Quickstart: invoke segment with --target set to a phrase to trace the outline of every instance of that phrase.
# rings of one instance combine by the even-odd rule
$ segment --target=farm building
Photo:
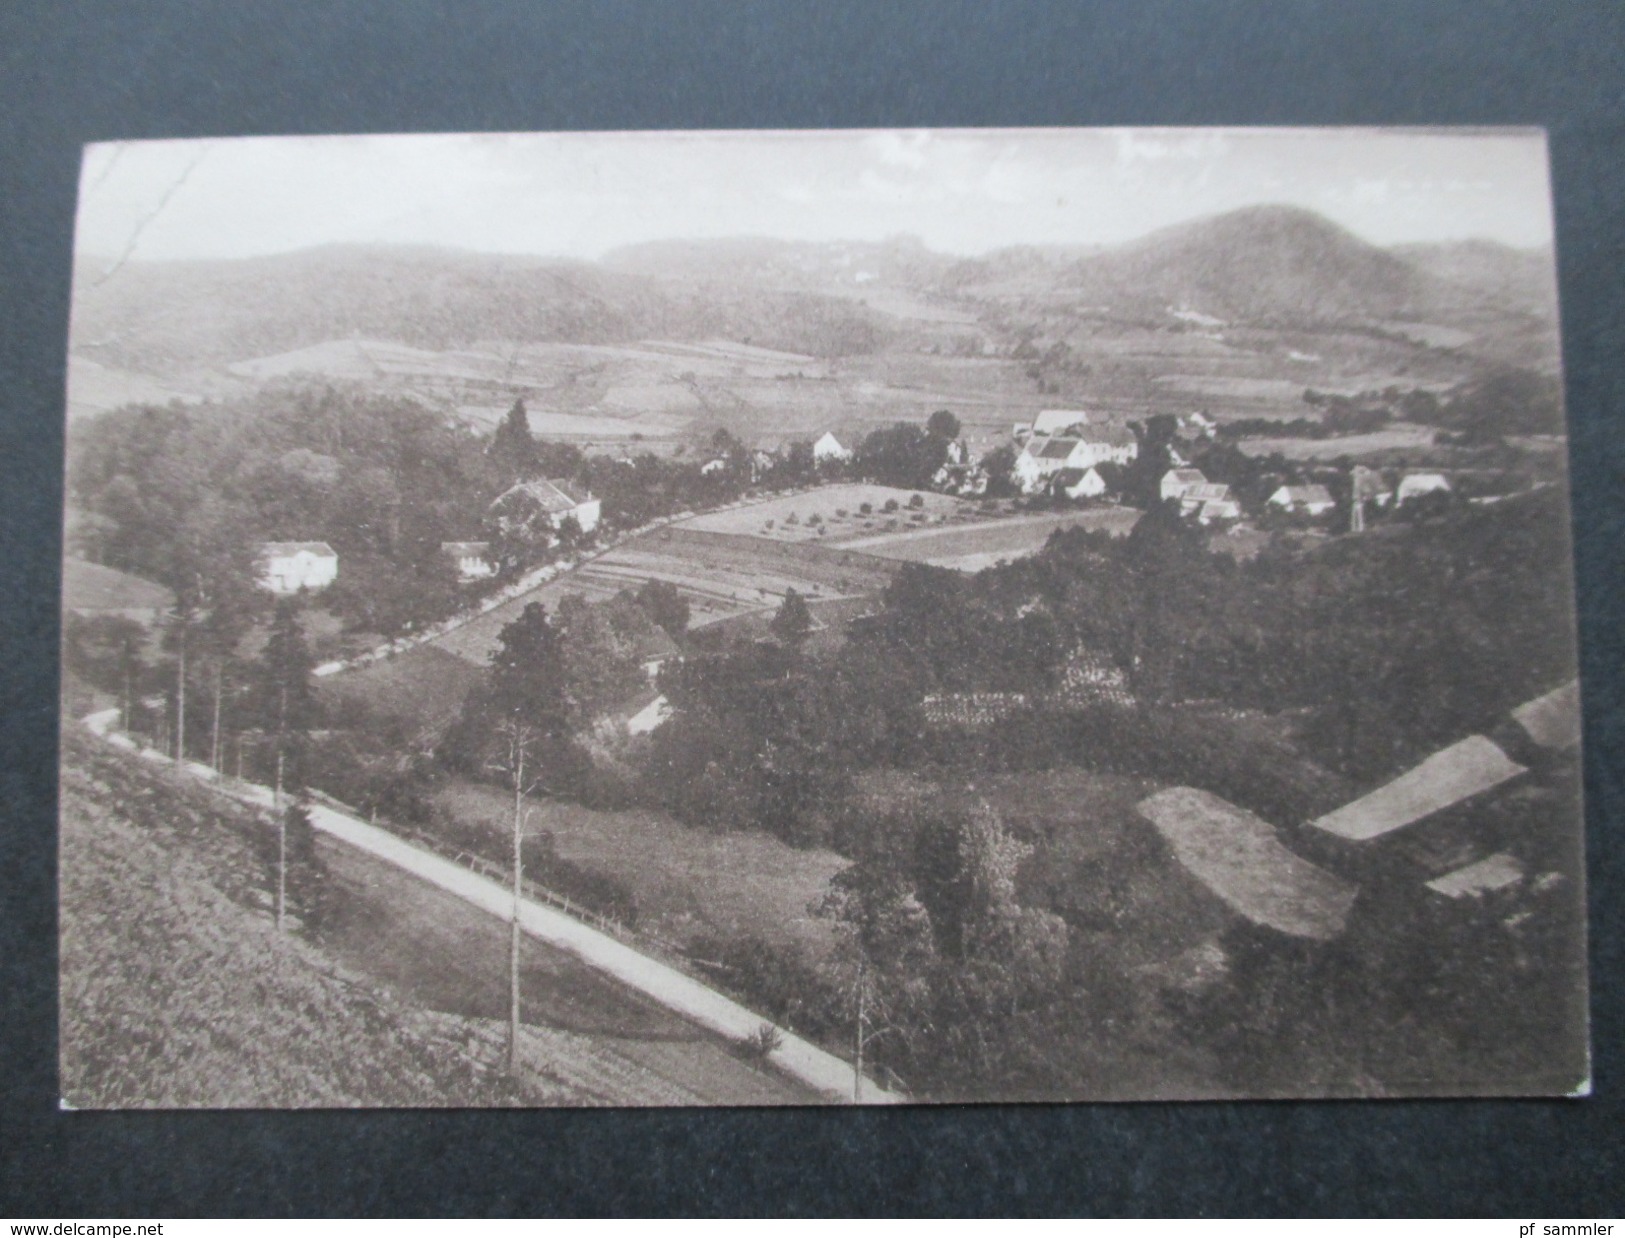
[[[117,617],[152,626],[176,604],[174,594],[165,587],[118,570],[69,556],[64,561],[63,596],[64,612],[84,618]]]
[[[1052,484],[1055,493],[1071,499],[1091,498],[1103,495],[1107,488],[1105,482],[1097,470],[1092,467],[1086,470],[1072,469],[1064,469],[1055,475]]]
[[[845,462],[852,458],[852,451],[843,445],[833,432],[826,431],[813,445],[813,455],[815,462],[819,464]]]
[[[1554,752],[1564,752],[1578,749],[1581,738],[1581,718],[1578,680],[1574,680],[1514,710],[1511,717],[1537,747]]]
[[[1323,515],[1335,508],[1335,501],[1325,486],[1316,484],[1300,486],[1281,486],[1267,499],[1270,504],[1287,511],[1315,516]]]
[[[336,581],[338,570],[338,556],[326,542],[266,542],[260,547],[260,559],[263,569],[260,586],[277,595],[295,594],[302,589],[319,590]]]
[[[1311,822],[1311,828],[1349,842],[1367,842],[1414,824],[1485,793],[1527,772],[1488,738],[1473,735],[1430,756],[1419,765],[1375,791]]]
[[[1086,437],[1033,437],[1017,457],[1014,469],[1015,478],[1026,493],[1034,493],[1056,474],[1064,470],[1087,470],[1106,462],[1125,463],[1137,454],[1138,444],[1132,433],[1123,427],[1103,426],[1089,429]]]
[[[489,542],[442,542],[441,552],[452,560],[456,566],[460,577],[464,582],[488,577],[494,574],[495,568],[489,557]]]
[[[1400,505],[1429,493],[1451,491],[1451,484],[1443,474],[1433,473],[1413,473],[1406,476],[1400,481],[1397,492],[1397,500]]]
[[[1174,787],[1157,793],[1140,802],[1137,810],[1154,826],[1182,866],[1230,908],[1251,923],[1291,937],[1320,941],[1332,941],[1343,933],[1358,892],[1358,887],[1294,853],[1280,842],[1273,827],[1259,817],[1208,792],[1188,787]]]
[[[563,479],[546,480],[539,479],[517,484],[491,503],[491,510],[501,526],[524,526],[540,514],[555,530],[567,519],[573,515],[583,533],[590,532],[597,527],[601,514],[601,501]]]
[[[1072,434],[1075,430],[1079,432],[1091,423],[1091,416],[1087,411],[1072,409],[1052,409],[1040,411],[1036,416],[1030,428],[1034,435],[1053,436],[1062,436]]]
[[[1193,487],[1206,484],[1208,480],[1200,470],[1193,468],[1174,468],[1165,473],[1161,479],[1159,493],[1162,500],[1182,498],[1188,489]]]

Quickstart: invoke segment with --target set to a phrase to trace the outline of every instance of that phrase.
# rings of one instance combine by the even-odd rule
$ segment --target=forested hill
[[[709,287],[704,290],[593,264],[400,246],[332,246],[298,253],[234,260],[126,264],[107,277],[99,264],[85,264],[76,277],[72,347],[96,361],[156,374],[286,352],[336,338],[376,338],[439,351],[496,339],[601,344],[641,339],[728,339],[831,356],[870,352],[882,342],[882,319],[852,301],[797,291]]]

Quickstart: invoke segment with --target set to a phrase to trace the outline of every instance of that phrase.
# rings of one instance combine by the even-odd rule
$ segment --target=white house
[[[1036,416],[1030,427],[1033,434],[1050,436],[1074,434],[1091,423],[1091,416],[1087,411],[1074,409],[1052,409],[1040,411]]]
[[[455,563],[461,579],[465,582],[490,577],[496,570],[488,556],[489,542],[442,542],[441,551]]]
[[[326,542],[266,542],[260,547],[260,558],[263,568],[259,584],[262,588],[279,595],[295,594],[301,589],[320,590],[333,583],[338,573],[338,556]]]
[[[1452,488],[1447,478],[1439,473],[1413,473],[1407,475],[1400,481],[1397,492],[1397,501],[1400,505],[1426,494],[1438,491],[1449,492]]]
[[[1324,485],[1315,484],[1303,486],[1280,486],[1268,499],[1269,503],[1284,510],[1318,516],[1335,509],[1335,502]]]
[[[813,455],[815,463],[822,464],[828,462],[843,462],[851,459],[853,453],[840,442],[833,433],[826,431],[813,445]]]
[[[1137,456],[1138,442],[1125,427],[1102,426],[1084,430],[1085,437],[1033,437],[1017,457],[1014,472],[1024,492],[1033,493],[1056,474],[1064,470],[1089,470],[1105,462],[1125,463]]]
[[[1072,499],[1099,497],[1105,493],[1107,488],[1105,482],[1095,468],[1084,470],[1066,469],[1056,474],[1054,482],[1057,491]]]
[[[1174,468],[1165,473],[1161,479],[1159,492],[1161,500],[1182,499],[1187,491],[1192,487],[1207,484],[1206,476],[1200,470],[1192,468]]]
[[[518,484],[502,494],[490,506],[500,525],[526,525],[532,517],[539,513],[557,530],[568,517],[574,516],[583,534],[597,528],[601,515],[601,501],[562,479],[546,480],[539,479]]]

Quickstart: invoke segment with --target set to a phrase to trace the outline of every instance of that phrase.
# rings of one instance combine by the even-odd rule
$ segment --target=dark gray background
[[[766,1214],[882,1212],[1619,1215],[1622,1207],[1621,855],[1621,654],[1625,649],[1625,294],[1625,4],[1596,2],[1132,0],[1116,3],[426,3],[22,3],[0,10],[0,597],[0,747],[0,1216],[695,1212]],[[78,145],[115,138],[364,131],[1217,123],[1236,124],[1539,124],[1549,128],[1556,190],[1584,661],[1597,1096],[1585,1102],[1409,1102],[957,1108],[913,1111],[188,1114],[58,1114],[55,1110],[55,696],[64,346]]]

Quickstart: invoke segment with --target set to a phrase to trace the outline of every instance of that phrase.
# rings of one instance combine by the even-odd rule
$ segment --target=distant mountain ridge
[[[651,242],[615,250],[598,263],[420,247],[341,245],[252,259],[128,264],[107,278],[84,263],[75,283],[73,348],[97,362],[157,374],[281,354],[335,339],[370,338],[441,351],[490,340],[605,344],[647,339],[726,339],[833,358],[883,349],[898,321],[865,302],[890,288],[980,313],[1038,298],[1134,318],[1165,319],[1171,308],[1226,321],[1280,327],[1410,320],[1452,323],[1510,315],[1556,315],[1550,251],[1523,251],[1486,241],[1381,248],[1313,212],[1288,206],[1256,206],[1169,227],[1114,248],[1026,245],[967,259],[933,251],[912,235],[873,242],[798,242],[756,237]]]

